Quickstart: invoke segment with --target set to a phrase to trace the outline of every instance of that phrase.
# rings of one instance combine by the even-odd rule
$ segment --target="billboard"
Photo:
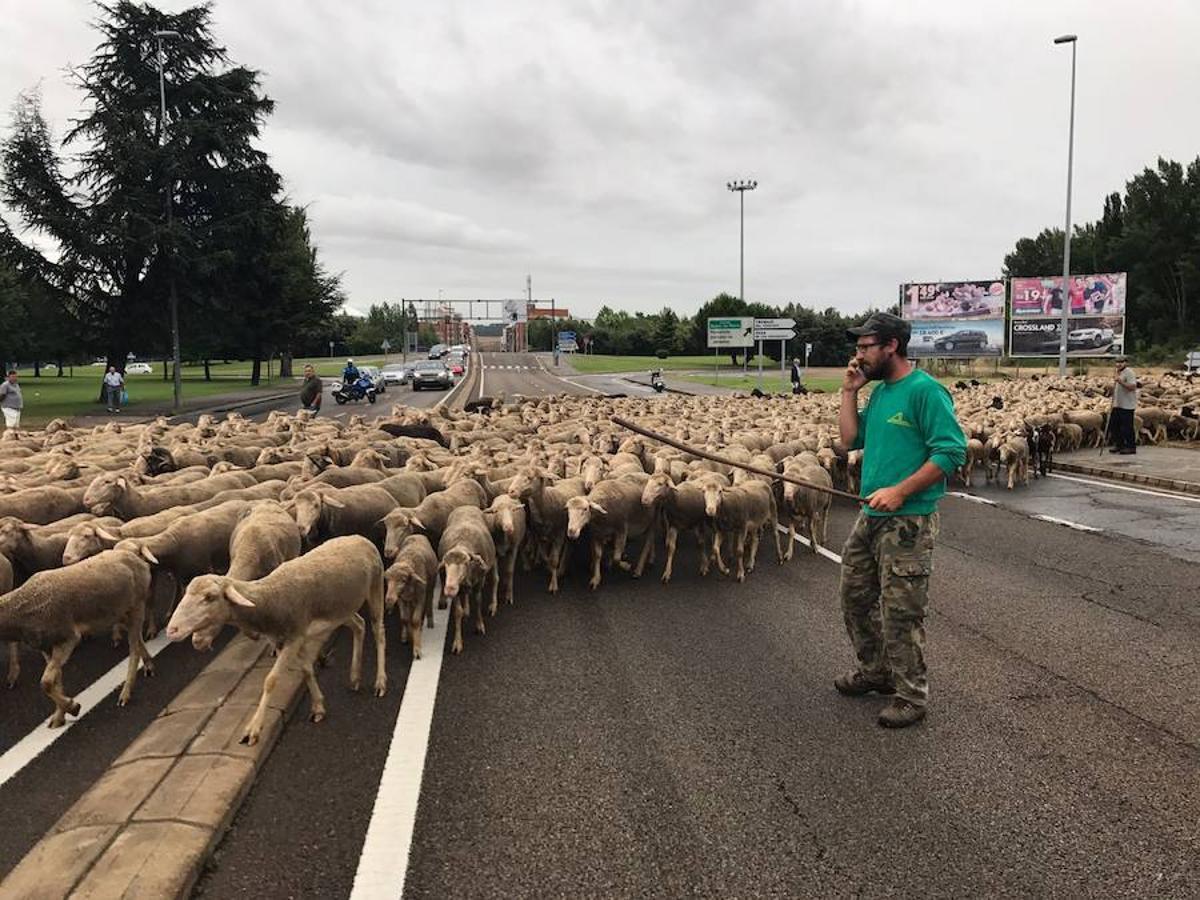
[[[1113,356],[1124,352],[1124,316],[1081,316],[1068,319],[1068,355],[1074,357]],[[1011,321],[1009,356],[1024,356],[1057,357],[1060,351],[1061,333],[1061,318],[1015,316]]]
[[[1005,314],[1006,292],[1003,280],[998,278],[975,281],[915,283],[901,285],[901,318],[913,321],[928,319],[1003,319]]]
[[[1069,288],[1070,298],[1069,316],[1124,316],[1126,308],[1127,273],[1101,274],[1072,276]],[[1015,277],[1011,279],[1013,317],[1048,317],[1062,314],[1063,279],[1059,276],[1043,277]]]
[[[908,351],[909,358],[957,358],[1000,357],[1004,352],[1004,319],[966,319],[944,318],[940,319],[922,319],[910,322],[912,330]]]

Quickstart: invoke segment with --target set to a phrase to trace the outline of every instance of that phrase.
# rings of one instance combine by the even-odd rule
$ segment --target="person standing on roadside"
[[[802,371],[799,358],[793,358],[791,362],[790,377],[793,394],[799,394],[802,381]]]
[[[23,402],[22,392],[18,382],[18,372],[14,369],[10,369],[5,380],[0,383],[0,412],[2,412],[6,429],[14,429],[19,428]]]
[[[125,385],[123,375],[110,365],[103,379],[107,405],[107,412],[120,413],[121,395]]]
[[[1117,357],[1113,393],[1113,399],[1109,425],[1112,430],[1111,435],[1116,445],[1109,452],[1127,455],[1136,454],[1136,437],[1134,427],[1134,417],[1138,401],[1138,389],[1142,386],[1124,356]]]
[[[319,413],[323,395],[323,382],[316,374],[313,366],[310,364],[303,367],[304,377],[300,394],[302,409],[315,415]]]
[[[846,332],[857,345],[843,377],[839,422],[840,439],[847,450],[862,449],[861,494],[864,504],[842,551],[840,595],[845,624],[857,659],[857,668],[835,679],[835,688],[846,696],[894,695],[892,702],[879,713],[878,724],[891,728],[907,727],[925,719],[928,696],[924,627],[934,545],[939,529],[938,501],[945,492],[945,480],[965,461],[966,444],[949,392],[928,373],[913,368],[906,356],[911,330],[908,322],[886,313],[875,313],[862,325]],[[878,381],[861,412],[858,407],[858,392],[870,381]]]

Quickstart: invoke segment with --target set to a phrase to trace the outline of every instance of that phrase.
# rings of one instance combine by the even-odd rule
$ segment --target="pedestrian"
[[[18,381],[18,372],[14,369],[10,369],[5,380],[0,383],[0,410],[3,414],[6,429],[15,429],[19,428],[23,403],[22,393]]]
[[[799,358],[793,358],[791,362],[790,378],[792,386],[792,394],[801,394],[802,373]]]
[[[110,364],[103,379],[107,405],[107,411],[111,413],[120,413],[121,395],[125,384],[123,375]]]
[[[315,415],[319,413],[323,395],[323,381],[316,375],[314,367],[310,364],[306,364],[303,370],[304,377],[300,394],[302,409]]]
[[[1120,356],[1116,361],[1112,408],[1109,421],[1110,435],[1116,443],[1109,452],[1129,455],[1136,454],[1136,437],[1134,427],[1134,417],[1138,399],[1138,389],[1142,386],[1133,369],[1129,367],[1126,357]]]
[[[895,695],[878,716],[880,726],[900,729],[925,718],[928,688],[924,651],[926,614],[934,545],[939,529],[938,501],[945,492],[945,480],[965,462],[966,444],[949,392],[928,373],[913,368],[906,356],[911,333],[908,322],[886,313],[875,313],[847,334],[857,345],[843,377],[839,423],[841,442],[847,450],[862,449],[861,494],[865,502],[842,551],[840,595],[845,625],[857,659],[857,668],[835,679],[835,688],[846,696]],[[861,412],[858,407],[859,391],[872,380],[877,382]]]

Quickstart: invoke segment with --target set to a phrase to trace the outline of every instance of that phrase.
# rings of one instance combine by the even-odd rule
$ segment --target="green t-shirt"
[[[927,461],[933,461],[948,477],[965,462],[966,440],[955,414],[951,395],[939,382],[922,370],[913,370],[909,375],[893,383],[881,382],[874,387],[865,407],[860,412],[857,438],[851,449],[863,448],[861,496],[866,497],[879,488],[894,486],[917,471]],[[897,512],[891,513],[866,508],[867,515],[928,515],[935,511],[937,502],[945,492],[945,481],[941,480],[923,491],[911,495]]]

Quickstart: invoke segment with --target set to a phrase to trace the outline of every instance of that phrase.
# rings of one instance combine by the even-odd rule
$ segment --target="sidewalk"
[[[274,389],[266,388],[237,390],[217,395],[211,395],[183,400],[180,416],[200,412],[225,412],[260,403],[297,399],[298,405],[299,380],[295,386],[278,386]],[[134,424],[150,421],[160,415],[174,416],[170,401],[158,403],[139,404],[135,413],[124,411],[119,414],[100,412],[94,414],[71,416],[71,424],[76,427],[89,427],[106,424],[111,421],[117,421]]]
[[[1134,455],[1110,454],[1106,448],[1102,453],[1096,449],[1082,450],[1054,455],[1054,469],[1109,480],[1126,482],[1191,494],[1200,494],[1200,450],[1181,446],[1140,446]]]

